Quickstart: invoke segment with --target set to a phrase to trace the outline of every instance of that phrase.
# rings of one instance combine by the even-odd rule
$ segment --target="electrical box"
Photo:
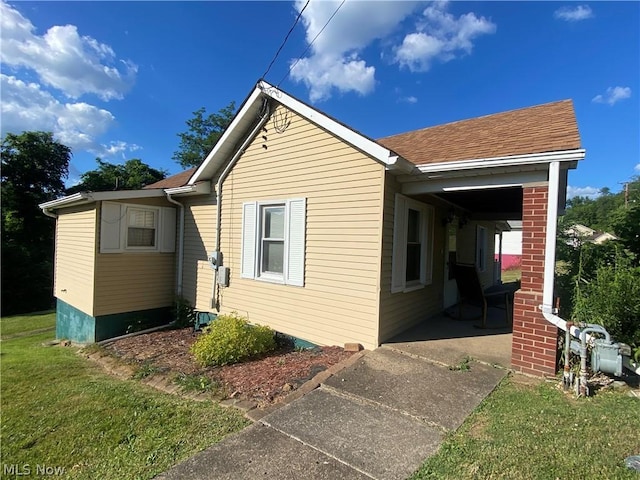
[[[217,281],[219,286],[224,287],[228,287],[229,285],[229,280],[230,272],[229,267],[224,266],[220,266],[219,268],[218,266],[217,277]]]
[[[212,269],[217,270],[222,264],[222,253],[218,251],[212,251],[214,252],[210,252],[208,256],[208,260]]]

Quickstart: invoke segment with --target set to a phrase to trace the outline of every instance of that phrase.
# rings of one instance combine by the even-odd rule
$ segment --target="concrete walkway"
[[[401,342],[368,352],[349,367],[330,377],[317,389],[267,415],[251,426],[176,466],[158,478],[163,479],[238,479],[243,478],[296,479],[406,479],[428,458],[435,453],[446,433],[458,428],[466,418],[495,387],[508,372],[504,369],[471,360],[466,370],[453,370],[429,359],[430,350],[416,351],[415,345],[406,352]]]

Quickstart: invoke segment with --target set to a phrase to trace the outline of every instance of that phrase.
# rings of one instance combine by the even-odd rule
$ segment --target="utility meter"
[[[210,252],[208,256],[208,260],[212,269],[217,270],[222,264],[222,253],[219,251],[212,251],[214,252]]]

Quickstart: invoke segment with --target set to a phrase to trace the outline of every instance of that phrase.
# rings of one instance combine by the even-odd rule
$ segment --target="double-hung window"
[[[176,236],[176,209],[172,207],[163,207],[102,201],[100,211],[100,253],[151,252],[175,252]]]
[[[392,264],[392,280],[391,289],[392,293],[413,291],[431,283],[432,273],[432,262],[433,210],[430,206],[396,193],[395,203],[393,249]]]
[[[306,217],[306,199],[290,199],[279,201],[271,201],[249,202],[243,204],[241,277],[299,286],[304,286],[305,229]]]
[[[127,221],[126,248],[155,248],[157,241],[158,209],[142,208],[127,208]]]

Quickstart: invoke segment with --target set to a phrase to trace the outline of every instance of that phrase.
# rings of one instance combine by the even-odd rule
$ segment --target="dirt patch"
[[[290,348],[283,348],[265,357],[237,364],[220,367],[202,368],[194,360],[189,350],[200,334],[191,328],[159,331],[118,340],[105,346],[107,352],[125,362],[132,363],[148,370],[171,376],[186,375],[203,375],[222,385],[225,395],[254,401],[262,405],[275,403],[318,373],[350,357],[354,353],[345,351],[340,347],[319,347],[309,350],[294,350]]]

